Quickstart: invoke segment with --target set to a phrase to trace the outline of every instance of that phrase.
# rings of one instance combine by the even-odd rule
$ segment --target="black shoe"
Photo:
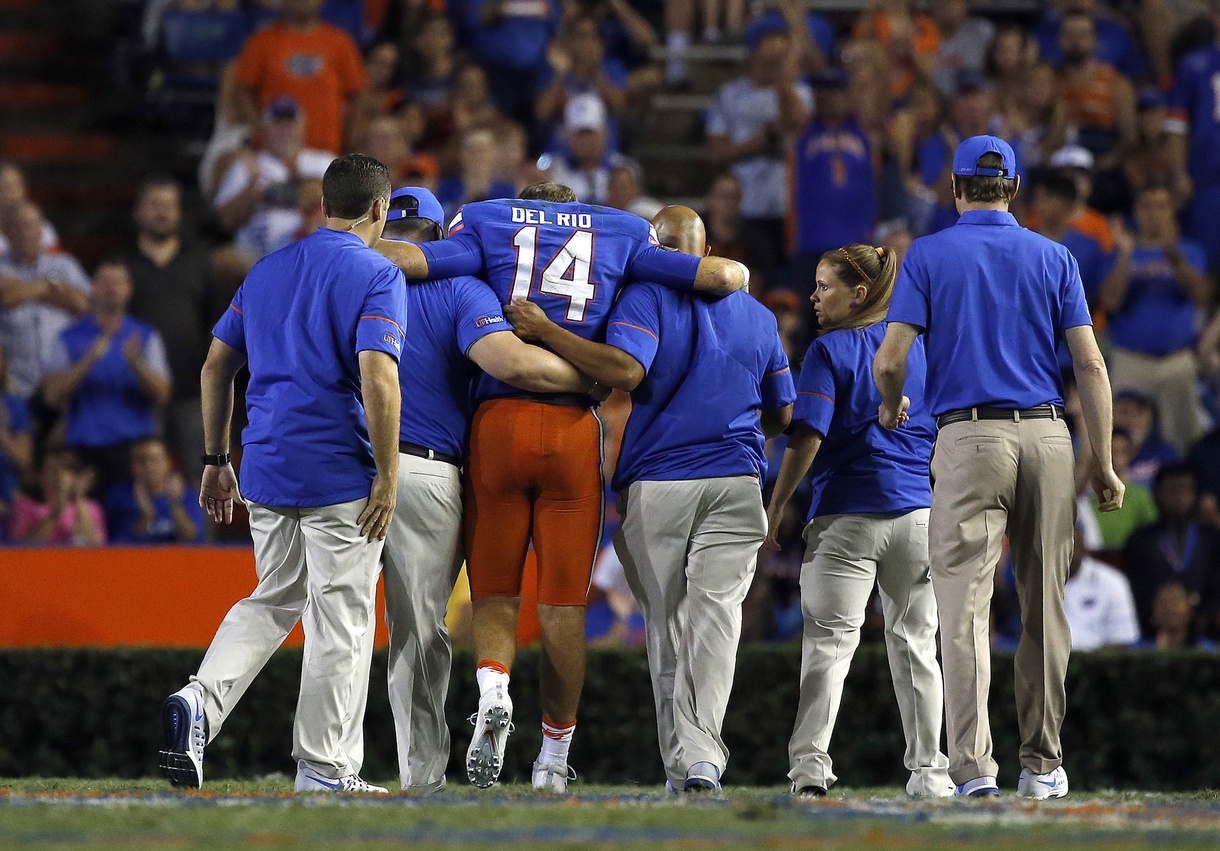
[[[795,790],[796,797],[803,799],[810,799],[827,797],[828,791],[825,787],[812,785],[807,785]]]

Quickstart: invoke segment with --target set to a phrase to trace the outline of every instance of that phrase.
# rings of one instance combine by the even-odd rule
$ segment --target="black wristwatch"
[[[208,454],[204,453],[201,457],[202,464],[205,466],[225,466],[229,464],[231,459],[230,452],[218,454]]]

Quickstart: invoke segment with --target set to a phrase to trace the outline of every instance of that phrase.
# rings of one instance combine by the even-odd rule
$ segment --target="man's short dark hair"
[[[520,199],[561,203],[576,203],[578,199],[574,190],[567,186],[553,181],[543,181],[526,186],[520,193]]]
[[[145,176],[139,183],[136,194],[136,201],[137,205],[143,201],[148,193],[156,189],[167,188],[172,188],[181,194],[181,186],[172,176],[162,173]]]
[[[405,239],[416,243],[434,241],[440,239],[442,235],[440,226],[428,219],[416,217],[407,217],[386,222],[383,234],[385,238]]]
[[[1154,491],[1158,491],[1166,481],[1172,478],[1189,478],[1192,484],[1197,488],[1198,482],[1195,470],[1188,462],[1175,462],[1163,465],[1158,470],[1154,479]]]
[[[1047,174],[1041,181],[1040,188],[1049,197],[1062,199],[1074,203],[1079,199],[1079,189],[1076,182],[1065,171],[1056,170]]]
[[[322,182],[324,212],[327,217],[345,219],[357,219],[364,215],[378,198],[389,198],[392,188],[387,167],[375,158],[361,154],[350,154],[334,159],[324,174]]]
[[[1011,201],[1014,192],[1015,182],[1012,178],[973,176],[957,176],[956,179],[960,194],[967,202],[988,203],[999,201]],[[988,152],[979,157],[976,164],[979,168],[1004,169],[1001,154],[994,152]]]

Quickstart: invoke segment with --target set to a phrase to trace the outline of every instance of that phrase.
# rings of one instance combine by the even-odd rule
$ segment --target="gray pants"
[[[234,605],[222,622],[193,681],[202,687],[210,737],[214,737],[259,671],[299,620],[304,622],[305,642],[300,691],[294,728],[293,756],[324,776],[335,778],[359,772],[364,750],[349,754],[347,748],[364,717],[353,712],[353,683],[359,680],[364,635],[371,632],[376,580],[383,542],[368,542],[355,522],[367,502],[367,498],[346,503],[307,509],[275,508],[249,503],[258,585],[250,596]],[[367,689],[367,666],[362,673]]]
[[[445,714],[452,654],[445,614],[462,562],[462,488],[459,468],[447,463],[400,453],[397,504],[382,554],[386,615],[389,634],[388,675],[389,698],[395,723],[401,787],[433,787],[444,779],[450,751],[450,736]],[[364,689],[353,686],[361,717],[367,697],[367,672],[374,642],[371,629],[363,647]]]
[[[789,746],[790,778],[798,789],[804,786],[830,787],[836,781],[828,749],[847,676],[874,583],[879,583],[886,627],[885,642],[906,743],[904,764],[911,773],[908,792],[924,795],[942,795],[949,786],[948,761],[940,749],[944,684],[936,657],[937,608],[929,577],[927,508],[901,515],[845,514],[814,518],[805,529],[806,553],[801,575],[801,595],[804,620],[799,708],[795,727]]]
[[[939,430],[931,466],[935,486],[930,523],[932,582],[940,614],[950,774],[958,784],[980,776],[996,775],[987,703],[991,675],[989,621],[994,572],[1002,554],[1003,536],[1008,534],[1024,629],[1015,656],[1015,689],[1021,738],[1020,765],[1037,773],[1050,773],[1062,763],[1060,731],[1066,708],[1065,679],[1070,647],[1070,633],[1064,609],[1064,589],[1072,555],[1075,511],[1072,442],[1063,420],[1028,419],[1018,422],[992,420],[951,424]]]
[[[729,757],[720,733],[733,680],[741,622],[741,607],[754,575],[757,553],[766,533],[766,518],[757,479],[741,476],[687,481],[645,481],[633,483],[620,499],[621,526],[615,535],[615,547],[645,619],[649,665],[656,706],[660,751],[668,780],[680,789],[692,764],[711,762],[723,773]]]

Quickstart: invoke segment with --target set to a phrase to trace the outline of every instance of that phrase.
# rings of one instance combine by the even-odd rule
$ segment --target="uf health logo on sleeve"
[[[389,332],[385,332],[383,335],[383,341],[389,344],[397,351],[401,351],[401,344],[397,336]]]
[[[486,315],[476,320],[475,323],[476,327],[481,328],[498,323],[501,323],[505,321],[504,317],[499,315]]]

